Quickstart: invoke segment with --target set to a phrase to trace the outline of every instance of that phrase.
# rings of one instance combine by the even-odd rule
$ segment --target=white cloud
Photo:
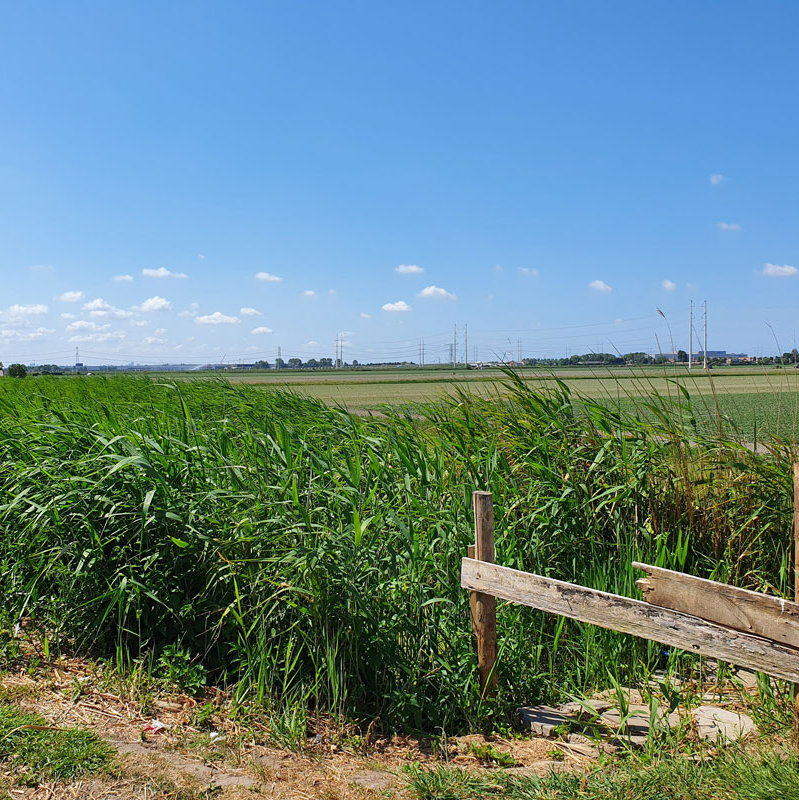
[[[601,280],[594,280],[587,285],[593,290],[597,292],[604,293],[611,293],[613,288]]]
[[[409,306],[404,300],[400,300],[392,303],[387,303],[382,306],[382,310],[389,312],[407,312],[412,310],[411,306]]]
[[[337,295],[338,293],[336,289],[332,289],[332,288],[328,290],[328,295],[332,297],[338,296]]]
[[[271,282],[281,282],[282,278],[268,272],[258,272],[255,276],[256,280]]]
[[[257,335],[266,334],[270,334],[274,331],[270,328],[265,326],[260,326],[252,329],[251,333]]]
[[[201,316],[195,318],[195,322],[198,324],[207,325],[236,324],[241,322],[237,316],[229,316],[217,311],[216,311],[209,315]]]
[[[198,257],[201,260],[206,260],[206,256],[202,254],[199,254]]]
[[[503,266],[499,264],[495,264],[493,268],[494,272],[500,273],[504,272],[504,268]]]
[[[149,322],[146,320],[131,320],[130,324],[133,326],[138,327],[145,327],[149,325]]]
[[[88,311],[103,310],[109,310],[114,308],[102,298],[96,298],[93,300],[88,302],[83,305],[83,309]]]
[[[425,288],[417,294],[418,298],[445,300],[455,301],[457,299],[456,295],[446,291],[445,289],[432,285]]]
[[[737,223],[732,223],[720,222],[718,225],[719,228],[724,231],[741,231],[741,225]]]
[[[0,329],[0,339],[8,343],[21,343],[37,341],[47,335],[56,332],[52,329],[40,327],[31,331],[24,331],[13,329]]]
[[[144,301],[138,309],[140,312],[148,313],[171,310],[172,306],[171,301],[156,295]]]
[[[532,277],[539,277],[539,270],[535,268],[529,268],[523,267],[518,270],[522,275]]]
[[[424,269],[416,265],[400,265],[394,268],[394,272],[401,274],[422,274],[424,271]]]
[[[796,267],[788,265],[778,265],[767,263],[763,266],[762,275],[769,277],[790,277],[796,275],[799,271]]]
[[[55,267],[51,265],[33,265],[29,267],[30,271],[35,272],[49,272],[51,273],[55,271]]]
[[[149,345],[160,345],[168,343],[168,339],[162,336],[149,336],[144,338],[144,344]]]
[[[371,319],[371,314],[365,312],[361,312],[360,317],[364,319]]]
[[[175,273],[162,266],[156,269],[152,269],[146,268],[142,270],[142,275],[146,277],[159,278],[170,278],[185,279],[189,276],[185,273]]]
[[[90,312],[90,316],[97,318],[110,317],[121,319],[127,319],[134,316],[133,312],[116,308],[101,298],[97,298],[88,302],[83,305],[83,310]]]
[[[673,292],[676,288],[676,283],[668,279],[664,279],[661,283],[662,289],[668,292]]]
[[[77,316],[74,313],[64,312],[60,314],[60,315],[62,319],[67,319],[65,320],[73,319]]]
[[[261,312],[254,308],[250,307],[242,307],[239,313],[243,316],[256,316],[261,315]]]
[[[311,341],[306,342],[304,346],[307,347],[312,348],[316,348],[320,345],[319,344],[318,342],[314,340],[309,340]]]
[[[110,328],[110,324],[100,325],[92,321],[84,320],[78,320],[71,323],[66,327],[66,332],[80,331],[78,330],[93,331],[98,332],[107,330]]]
[[[7,312],[9,316],[14,317],[44,315],[48,313],[48,307],[43,304],[24,305],[14,304],[8,308]]]
[[[84,293],[81,291],[67,291],[63,293],[58,297],[59,301],[67,303],[80,302],[84,297]]]
[[[114,275],[112,280],[117,281],[126,282],[130,282],[134,280],[133,276],[126,274]]]
[[[312,297],[316,296],[316,292],[313,290],[305,290],[302,294],[306,297]]]
[[[711,174],[709,178],[709,182],[713,185],[718,185],[725,180],[724,175],[716,173],[717,174]]]
[[[105,343],[126,340],[126,333],[122,331],[107,332],[84,334],[77,335],[70,337],[69,341],[73,343]]]

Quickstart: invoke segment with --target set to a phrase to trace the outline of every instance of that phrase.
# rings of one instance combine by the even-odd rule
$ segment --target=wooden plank
[[[655,605],[686,613],[711,622],[799,648],[799,604],[782,598],[640,563],[634,561],[633,566],[648,573],[648,577],[636,581],[646,601]]]
[[[485,694],[492,692],[497,682],[495,667],[497,656],[496,598],[492,595],[476,591],[470,595],[470,604],[472,612],[472,626],[477,638],[478,669],[481,691]],[[475,526],[475,559],[487,563],[493,563],[495,557],[493,504],[491,492],[475,491],[473,495],[473,502]]]
[[[755,636],[702,620],[690,615],[644,602],[472,559],[463,559],[461,585],[468,590],[490,593],[500,598],[603,627],[634,635],[743,666],[794,682],[799,682],[799,650]]]

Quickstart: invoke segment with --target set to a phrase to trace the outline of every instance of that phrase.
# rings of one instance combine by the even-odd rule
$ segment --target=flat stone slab
[[[748,715],[734,711],[711,706],[700,706],[691,712],[700,737],[714,742],[719,741],[731,742],[736,740],[756,729],[752,720]]]
[[[554,738],[560,731],[555,730],[561,726],[568,725],[572,719],[569,715],[554,707],[543,705],[528,707],[522,707],[518,709],[518,713],[524,726],[529,728],[536,735],[548,738]]]
[[[557,707],[557,710],[569,716],[583,721],[592,719],[592,715],[588,708],[589,706],[595,710],[597,716],[611,708],[611,703],[603,700],[589,700],[584,704],[574,701],[563,704]]]

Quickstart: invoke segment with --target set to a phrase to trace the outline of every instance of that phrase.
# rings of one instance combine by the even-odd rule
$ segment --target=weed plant
[[[499,604],[499,692],[489,703],[479,696],[466,593],[459,586],[460,561],[472,539],[471,492],[490,489],[495,501],[497,560],[506,565],[635,597],[634,559],[784,595],[788,593],[793,451],[788,444],[771,439],[766,452],[755,453],[723,431],[696,424],[691,396],[678,388],[673,397],[653,395],[630,407],[581,399],[560,382],[536,392],[511,375],[501,396],[481,399],[463,394],[437,403],[362,418],[286,392],[232,386],[220,380],[158,384],[146,378],[96,376],[0,382],[0,604],[11,625],[49,635],[49,648],[65,647],[113,657],[121,670],[143,663],[192,692],[203,678],[235,687],[236,701],[272,710],[276,732],[291,739],[305,736],[308,715],[324,713],[388,729],[456,730],[504,725],[515,707],[608,686],[608,669],[623,684],[641,680],[652,670],[691,658],[661,646],[509,604]]]

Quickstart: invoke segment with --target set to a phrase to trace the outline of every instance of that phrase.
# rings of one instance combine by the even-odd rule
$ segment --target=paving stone
[[[569,716],[556,708],[550,706],[540,705],[536,706],[519,708],[518,713],[524,726],[529,728],[536,735],[549,738],[553,738],[557,735],[556,728],[569,724],[570,720]]]
[[[697,727],[697,731],[702,738],[712,741],[734,741],[756,729],[752,720],[748,715],[734,711],[711,706],[700,706],[692,711],[692,715]]]
[[[570,702],[558,706],[557,710],[577,719],[584,720],[590,720],[592,716],[585,706],[578,702]],[[590,700],[585,702],[595,710],[598,715],[611,708],[611,703],[603,700]]]
[[[396,780],[393,776],[385,772],[379,770],[367,769],[352,774],[349,779],[354,783],[362,787],[377,792],[382,792],[390,789],[395,786]]]
[[[757,673],[744,669],[738,669],[735,675],[735,680],[744,686],[744,688],[751,689],[756,688],[758,684]]]
[[[621,687],[620,692],[625,699],[627,705],[639,704],[643,704],[643,698],[639,690],[626,687]],[[595,702],[595,700],[604,700],[614,704],[618,704],[618,699],[617,692],[611,688],[598,693],[591,698],[591,702]]]

